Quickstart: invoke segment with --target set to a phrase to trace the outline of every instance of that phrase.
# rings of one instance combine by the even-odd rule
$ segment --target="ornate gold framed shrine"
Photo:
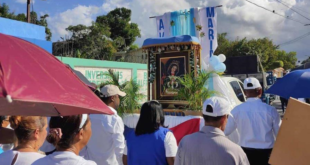
[[[143,47],[143,51],[148,57],[148,100],[158,100],[162,104],[164,108],[171,107],[171,108],[176,107],[187,104],[187,102],[182,100],[176,100],[175,97],[178,91],[183,86],[179,83],[178,78],[182,78],[184,74],[193,72],[197,75],[197,72],[200,68],[200,52],[201,48],[198,39],[194,37],[186,35],[184,36],[175,37],[167,38],[158,38],[148,39],[144,41]]]

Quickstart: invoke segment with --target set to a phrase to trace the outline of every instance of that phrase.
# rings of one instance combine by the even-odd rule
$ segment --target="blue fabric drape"
[[[172,36],[187,35],[196,36],[195,29],[194,16],[194,10],[193,8],[189,10],[183,10],[171,12],[171,21],[175,22],[174,23],[171,27]]]
[[[190,21],[189,19],[190,23],[189,21],[190,27],[190,35],[192,36],[196,36],[196,29],[195,31],[196,27],[195,22],[194,23],[195,15],[194,8],[191,8],[190,11]],[[197,19],[196,21],[198,21]]]

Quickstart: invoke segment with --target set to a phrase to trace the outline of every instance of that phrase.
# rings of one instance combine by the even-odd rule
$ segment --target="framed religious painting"
[[[179,89],[183,87],[182,86],[179,79],[182,78],[185,74],[190,72],[189,67],[189,55],[188,51],[184,51],[186,52],[174,52],[157,54],[156,56],[157,72],[156,87],[155,85],[156,90],[156,94],[155,96],[156,100],[176,100],[174,99],[178,94]]]
[[[184,77],[185,74],[193,72],[196,74],[200,68],[200,49],[199,40],[194,37],[185,35],[185,36],[174,37],[168,38],[156,38],[146,39],[143,44],[143,53],[147,54],[148,60],[148,100],[158,100],[162,104],[164,108],[170,107],[171,108],[175,108],[179,106],[183,106],[189,104],[183,100],[177,100],[178,91],[183,88],[182,84],[180,83],[180,79]]]

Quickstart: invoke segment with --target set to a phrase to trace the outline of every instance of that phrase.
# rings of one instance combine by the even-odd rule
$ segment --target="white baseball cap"
[[[107,85],[101,88],[101,92],[103,96],[104,97],[108,97],[116,95],[118,95],[122,97],[126,96],[126,93],[121,91],[120,90],[117,86],[113,85]]]
[[[231,108],[228,101],[226,99],[216,96],[215,96],[206,100],[203,105],[203,109],[202,111],[204,115],[215,117],[227,115],[230,115]],[[208,104],[209,105],[213,108],[213,112],[206,112]]]
[[[244,84],[243,85],[245,90],[252,89],[262,88],[261,87],[261,85],[259,81],[257,81],[259,80],[253,77],[248,77],[250,78],[246,78],[244,81]]]

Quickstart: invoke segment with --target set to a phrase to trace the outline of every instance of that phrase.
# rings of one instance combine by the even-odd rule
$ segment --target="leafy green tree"
[[[297,56],[296,52],[288,52],[288,53],[282,50],[277,50],[278,56],[277,54],[277,59],[283,62],[283,68],[286,69],[290,69],[294,68],[298,59],[297,60]]]
[[[224,55],[228,54],[228,52],[231,46],[231,42],[225,37],[227,37],[227,33],[220,33],[222,34],[218,34],[218,47],[215,52],[214,54],[218,55],[221,54],[226,54]]]
[[[121,44],[119,44],[117,49],[118,51],[122,51],[126,50],[135,42],[136,38],[137,37],[141,37],[140,31],[137,24],[136,23],[132,23],[130,22],[131,18],[131,11],[130,9],[122,8],[116,8],[108,13],[107,15],[98,16],[96,20],[97,23],[110,27],[110,29],[111,33],[110,38]]]
[[[10,12],[9,6],[4,3],[1,5],[0,3],[0,17],[2,17],[19,21],[26,22],[27,22],[27,20],[26,15],[22,13],[20,14],[15,15],[15,13],[14,12]],[[46,18],[50,15],[45,14],[43,17],[42,15],[38,21],[38,16],[36,12],[32,11],[31,13],[30,11],[31,23],[33,24],[40,25],[45,27],[46,39],[46,40],[50,41],[52,36],[52,34],[49,28],[48,29],[48,24],[46,20]]]
[[[275,61],[282,61],[283,63],[283,67],[286,69],[290,69],[294,67],[297,60],[296,53],[297,52],[290,52],[288,53],[284,51],[278,50],[279,49],[278,45],[275,45],[270,39],[266,38],[253,39],[249,40],[246,38],[240,39],[242,40],[237,40],[231,41],[226,38],[227,37],[227,33],[223,33],[218,35],[218,40],[219,44],[217,49],[214,54],[224,54],[228,57],[241,56],[253,55],[257,55],[260,59],[264,70],[269,70],[274,69],[275,64],[279,65],[280,64]]]
[[[94,21],[91,26],[79,25],[73,26],[69,26],[66,30],[71,33],[71,38],[69,41],[65,41],[64,44],[70,41],[72,50],[72,57],[78,49],[81,54],[85,54],[85,58],[104,60],[114,60],[114,53],[118,51],[134,50],[139,47],[133,44],[136,38],[136,37],[140,37],[140,31],[138,28],[137,24],[130,22],[131,13],[131,9],[121,8],[117,8],[106,15],[98,16],[95,23]],[[62,55],[63,53],[62,48],[63,44],[55,44],[53,51],[53,55]]]
[[[102,60],[113,60],[113,55],[116,51],[116,49],[114,43],[109,38],[110,32],[110,28],[104,25],[97,23],[93,22],[91,26],[79,25],[73,26],[69,26],[69,27],[65,29],[70,32],[72,35],[71,40],[73,43],[74,53],[78,50],[82,53],[80,54],[86,54],[86,58]]]
[[[1,4],[3,5],[0,4],[0,17],[9,18],[10,19],[14,19],[15,15],[14,12],[10,12],[9,6],[5,3]]]
[[[139,49],[139,46],[136,44],[134,44],[130,46],[129,50],[135,50]]]
[[[271,65],[271,68],[275,68],[273,69],[279,68],[284,66],[284,65],[283,61],[276,61],[272,64],[274,65]]]
[[[119,87],[120,89],[126,93],[126,96],[124,97],[120,97],[120,106],[118,110],[118,112],[121,116],[122,115],[125,113],[132,113],[140,109],[141,105],[139,102],[141,100],[145,97],[143,94],[139,93],[140,91],[141,86],[134,80],[132,79],[128,81],[121,84],[119,78],[119,72],[113,71],[115,70],[110,69],[108,72],[102,74],[107,77],[107,81],[100,84],[100,88],[101,88],[106,85],[115,85]]]

